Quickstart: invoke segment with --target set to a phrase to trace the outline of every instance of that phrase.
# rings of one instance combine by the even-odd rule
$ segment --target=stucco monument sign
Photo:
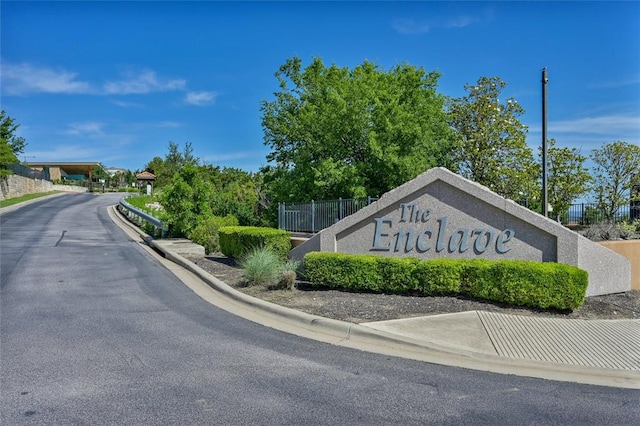
[[[631,268],[629,260],[598,244],[591,241],[555,222],[494,193],[487,188],[466,179],[443,168],[434,168],[384,195],[377,201],[317,234],[291,252],[291,258],[300,259],[309,251],[329,251],[356,254],[371,254],[400,257],[413,257],[425,259],[444,257],[450,258],[517,259],[563,263],[577,266],[589,272],[588,296],[627,291],[631,289]]]

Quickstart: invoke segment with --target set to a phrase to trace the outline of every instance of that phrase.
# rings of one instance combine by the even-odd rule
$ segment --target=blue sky
[[[164,156],[169,141],[192,143],[196,155],[209,164],[255,171],[265,164],[268,147],[264,146],[259,106],[262,100],[271,100],[278,87],[274,73],[286,59],[298,54],[306,67],[314,56],[322,58],[325,63],[351,68],[369,59],[386,70],[402,62],[440,72],[439,92],[456,98],[465,94],[463,87],[483,76],[499,76],[508,84],[503,97],[514,97],[527,111],[520,119],[529,126],[528,143],[537,148],[541,139],[541,69],[547,66],[550,80],[548,87],[549,137],[555,138],[559,146],[577,147],[585,154],[607,142],[618,140],[640,144],[640,2],[156,2],[15,2],[2,0],[1,5],[1,106],[21,124],[18,134],[28,142],[22,161],[100,161],[106,166],[141,169],[155,156]]]

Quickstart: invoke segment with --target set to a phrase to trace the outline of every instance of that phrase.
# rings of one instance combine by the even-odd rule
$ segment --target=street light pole
[[[547,85],[548,81],[547,74],[547,68],[545,67],[542,71],[542,199],[543,205],[542,212],[545,217],[548,217],[548,186],[547,163]]]

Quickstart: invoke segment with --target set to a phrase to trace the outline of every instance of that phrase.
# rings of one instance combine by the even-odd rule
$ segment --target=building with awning
[[[91,182],[93,178],[92,173],[93,167],[103,167],[99,162],[27,162],[27,166],[36,170],[43,170],[48,169],[51,181],[61,181],[65,180],[80,181],[87,180]]]

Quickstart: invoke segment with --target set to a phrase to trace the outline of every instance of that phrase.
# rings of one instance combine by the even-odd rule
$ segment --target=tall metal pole
[[[542,212],[545,217],[548,217],[548,187],[547,164],[547,85],[548,81],[547,74],[547,68],[545,67],[542,71],[542,203],[543,205]]]

